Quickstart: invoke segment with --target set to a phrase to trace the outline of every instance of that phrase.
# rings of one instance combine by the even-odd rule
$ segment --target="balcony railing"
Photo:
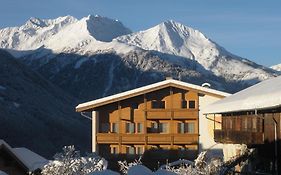
[[[150,109],[148,110],[147,111],[147,119],[171,119],[173,117],[175,119],[194,119],[198,118],[198,109]]]
[[[217,142],[222,143],[241,144],[253,145],[258,144],[263,144],[264,142],[263,133],[261,132],[256,132],[242,131],[224,130],[214,130],[214,140]]]
[[[175,144],[194,144],[198,143],[198,134],[161,134],[157,133],[139,134],[127,134],[107,133],[98,133],[97,136],[97,142],[100,144],[112,144],[121,142],[123,144],[142,144],[146,142],[147,140],[147,144],[169,144],[173,142]]]

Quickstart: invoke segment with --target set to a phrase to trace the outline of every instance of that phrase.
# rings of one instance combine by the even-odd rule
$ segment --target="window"
[[[151,124],[151,128],[150,132],[155,133],[159,132],[158,131],[158,123],[156,122],[152,122]]]
[[[152,103],[152,108],[155,109],[165,109],[165,101],[159,101],[153,100]]]
[[[185,132],[190,133],[195,133],[195,125],[192,121],[192,124],[191,122],[189,123],[185,123]]]
[[[182,106],[183,110],[185,108],[187,108],[187,101],[183,100],[182,102]]]
[[[138,155],[142,155],[144,151],[144,150],[142,146],[138,146],[137,148],[136,146],[136,154]]]
[[[137,123],[137,133],[142,133],[143,131],[143,123]]]
[[[111,146],[111,154],[115,154],[114,155],[118,154],[118,147],[117,146],[113,146],[112,148]]]
[[[162,133],[168,133],[169,128],[168,127],[168,123],[160,123],[159,126],[159,132]]]
[[[109,123],[102,123],[100,129],[100,130],[102,133],[106,133],[110,131],[110,127]]]
[[[184,133],[185,131],[185,124],[183,123],[178,123],[178,133]]]
[[[187,123],[181,122],[182,123],[178,123],[178,133],[195,133],[195,123],[191,122]]]
[[[135,148],[131,146],[127,146],[129,147],[126,147],[126,153],[129,155],[134,155],[135,153]]]
[[[111,126],[111,132],[116,133],[118,133],[118,124],[116,123],[112,123]]]
[[[126,133],[134,133],[135,131],[135,127],[134,123],[126,123]]]
[[[196,101],[192,100],[190,101],[189,102],[189,108],[191,109],[195,109],[195,102]]]

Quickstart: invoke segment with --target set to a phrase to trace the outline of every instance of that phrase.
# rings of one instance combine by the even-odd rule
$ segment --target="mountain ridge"
[[[12,67],[8,70],[3,67],[9,63],[8,61],[0,65],[0,69],[7,78],[0,80],[0,106],[0,110],[5,112],[6,129],[10,129],[13,136],[6,134],[4,129],[0,134],[4,133],[5,139],[13,145],[26,146],[43,155],[51,156],[54,151],[61,148],[63,144],[75,144],[85,150],[83,146],[90,148],[89,144],[90,136],[89,121],[80,122],[81,118],[74,110],[75,106],[79,103],[103,97],[139,87],[164,80],[167,77],[199,85],[206,82],[210,83],[212,88],[223,91],[234,93],[258,82],[275,76],[280,73],[230,53],[197,30],[188,27],[173,21],[168,21],[144,31],[141,36],[139,31],[133,33],[118,21],[98,16],[89,16],[79,19],[69,16],[52,19],[31,18],[23,26],[0,29],[0,48],[4,49],[17,57],[16,59],[10,56],[10,61],[19,62],[18,64],[8,64]],[[41,143],[42,137],[35,137],[33,142],[26,143],[21,137],[21,133],[13,126],[14,118],[24,116],[21,118],[34,123],[34,127],[27,123],[26,128],[22,128],[22,132],[27,134],[30,141],[31,137],[28,133],[39,133],[43,136],[51,135],[51,138],[44,138],[45,142],[51,141],[55,147],[50,151],[43,147]],[[25,76],[10,74],[20,69],[16,65],[22,64],[27,75],[34,74],[35,78],[31,79]],[[38,86],[38,82],[49,82],[50,86]],[[80,144],[72,140],[76,136],[82,139]],[[37,92],[36,99],[31,91]],[[15,89],[9,93],[1,93],[10,91],[10,89]],[[116,31],[109,33],[114,29],[121,29]],[[61,139],[60,135],[67,135]],[[56,97],[65,97],[60,100]],[[53,128],[62,128],[59,131]],[[7,87],[9,83],[13,88]],[[22,110],[23,105],[27,110]],[[41,128],[46,128],[41,133]],[[45,146],[51,143],[44,143]],[[98,25],[98,30],[94,29]]]
[[[60,53],[64,53],[68,55],[78,55],[88,57],[94,56],[99,54],[112,53],[125,59],[131,58],[130,53],[144,55],[147,51],[152,53],[160,59],[169,62],[168,64],[178,66],[182,69],[196,65],[197,69],[192,69],[203,75],[216,76],[224,79],[228,82],[235,82],[238,84],[247,84],[248,86],[271,77],[276,76],[276,72],[271,69],[265,67],[257,64],[249,60],[242,58],[231,53],[208,38],[198,30],[186,26],[172,20],[166,21],[146,30],[133,33],[119,21],[114,20],[104,17],[90,15],[79,20],[70,16],[64,17],[60,17],[54,20],[35,20],[36,24],[39,23],[41,26],[52,25],[61,19],[70,19],[69,24],[65,24],[64,27],[58,27],[54,35],[47,35],[39,48],[18,57],[22,57],[25,63],[36,65],[38,70],[53,58],[57,58]],[[61,65],[54,65],[58,72],[73,59],[62,59],[57,62]],[[99,39],[99,34],[104,37],[101,28],[109,32],[115,29],[121,29],[117,32],[113,31],[109,39],[105,38]],[[33,59],[41,59],[40,64],[31,63]],[[17,49],[17,47],[11,47],[8,49]],[[79,69],[80,66],[74,66],[75,69]],[[0,37],[2,31],[0,29]],[[28,50],[32,50],[31,46]],[[178,74],[175,72],[170,74]]]
[[[276,64],[278,65],[274,65],[269,68],[271,68],[277,71],[281,71],[281,64]]]
[[[26,147],[48,158],[50,158],[64,146],[74,144],[81,149],[88,152],[90,145],[90,133],[83,129],[87,128],[90,129],[90,125],[86,119],[82,119],[79,115],[74,113],[74,108],[78,100],[63,91],[52,83],[36,72],[31,70],[25,65],[20,62],[5,51],[0,49],[0,109],[1,113],[0,114],[0,138],[5,140],[14,146],[22,147]]]

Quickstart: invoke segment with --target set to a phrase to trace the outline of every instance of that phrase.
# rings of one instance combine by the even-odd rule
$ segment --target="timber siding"
[[[244,115],[224,114],[222,118],[222,129],[218,129],[214,131],[215,133],[215,141],[222,143],[245,144],[251,146],[268,143],[273,142],[275,138],[274,123],[274,119],[277,123],[277,140],[281,140],[281,130],[280,126],[281,120],[281,112],[274,112],[275,110],[271,111],[267,110],[256,115],[247,113],[244,113]]]
[[[204,121],[200,124],[208,123],[200,111],[205,106],[218,100],[230,95],[230,94],[215,90],[175,80],[170,79],[142,87],[103,98],[79,104],[76,108],[76,112],[92,112],[92,151],[97,153],[108,160],[138,157],[143,154],[143,158],[150,162],[154,162],[153,157],[157,157],[156,164],[162,157],[166,164],[166,159],[175,160],[180,158],[191,159],[195,158],[202,147],[203,143],[213,144],[213,137],[208,136],[214,132],[208,132],[208,126],[204,124],[205,130],[200,130],[200,137],[205,136],[201,143],[199,140],[199,120]]]
[[[107,158],[109,151],[112,156],[120,155],[141,154],[146,150],[153,148],[159,149],[178,150],[184,151],[187,150],[198,150],[198,141],[199,137],[198,130],[198,118],[199,114],[198,105],[198,93],[194,91],[190,91],[171,87],[169,87],[128,99],[94,109],[99,113],[99,130],[96,137],[99,153]]]

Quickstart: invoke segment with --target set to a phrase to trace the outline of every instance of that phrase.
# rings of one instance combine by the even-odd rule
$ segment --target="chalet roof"
[[[13,148],[3,140],[0,139],[0,147],[3,146],[7,149],[9,150],[9,151],[16,160],[27,169],[28,169],[29,172],[33,172],[35,170],[39,168],[41,168],[49,162],[48,160],[26,148]]]
[[[76,111],[79,112],[85,111],[101,106],[115,102],[133,97],[147,93],[152,92],[156,90],[162,89],[166,87],[176,87],[184,89],[195,90],[200,92],[201,93],[206,94],[210,94],[214,96],[225,97],[225,96],[229,96],[230,94],[220,91],[192,84],[176,80],[170,79],[159,82],[131,90],[113,95],[106,97],[80,104],[76,107]]]
[[[205,108],[204,109],[203,113],[208,114],[234,112],[250,111],[255,110],[260,110],[276,108],[281,106],[281,76],[273,78],[272,78],[259,83],[255,85],[245,89],[230,96],[216,102],[210,105]]]

